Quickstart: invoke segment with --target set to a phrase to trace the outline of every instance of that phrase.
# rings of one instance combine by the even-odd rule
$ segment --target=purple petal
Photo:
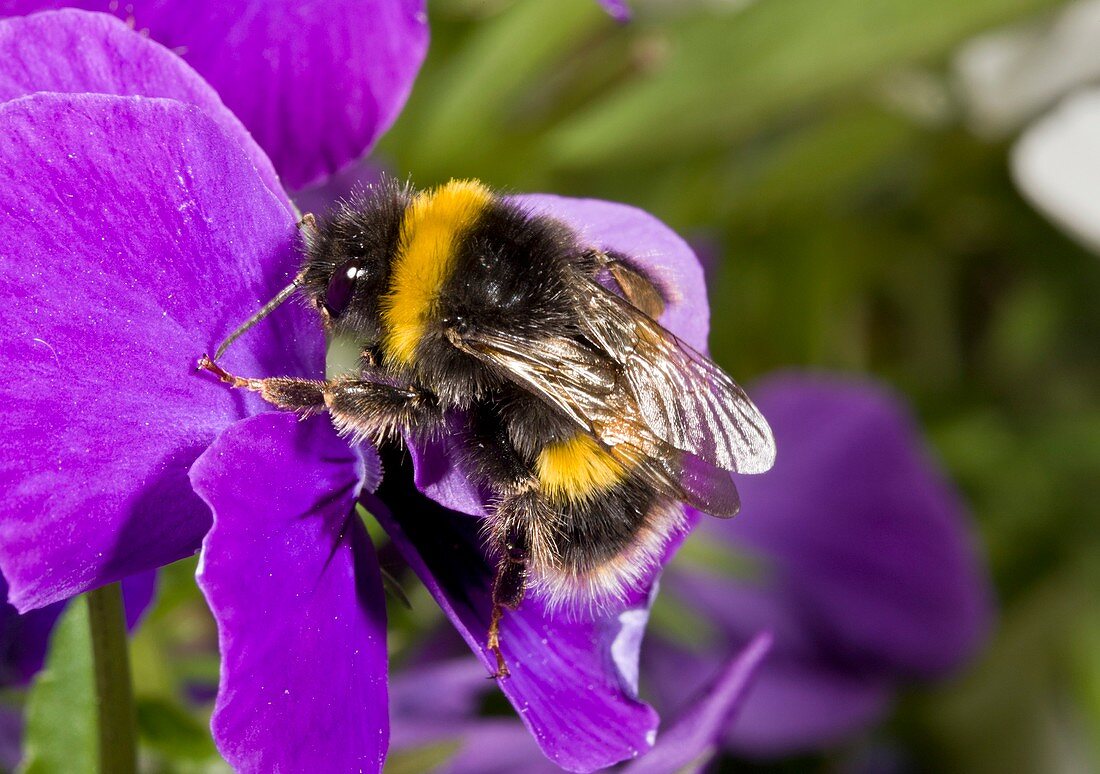
[[[476,717],[482,696],[492,685],[486,678],[483,667],[467,658],[458,658],[439,663],[418,664],[395,677],[391,689],[391,714],[394,719],[392,742],[394,746],[407,746],[415,742],[425,721],[433,720],[450,721]]]
[[[127,627],[132,631],[140,624],[155,598],[157,587],[157,574],[154,570],[122,579],[122,589]]]
[[[351,199],[353,195],[373,185],[377,185],[391,169],[372,157],[364,157],[353,163],[319,183],[294,192],[294,202],[301,213],[321,213],[326,212],[339,202]]]
[[[429,36],[424,0],[328,0],[324,2],[293,0],[267,0],[263,4],[204,0],[181,3],[170,0],[129,0],[111,5],[102,0],[9,0],[0,7],[11,15],[63,5],[75,5],[91,10],[112,10],[132,26],[177,53],[212,85],[269,155],[288,189],[297,189],[338,170],[366,153],[393,123],[404,104],[426,52]]]
[[[502,626],[502,648],[513,675],[498,682],[549,760],[570,771],[592,771],[644,752],[651,746],[657,723],[655,712],[636,698],[637,642],[648,613],[644,605],[596,621],[578,621],[550,615],[536,599],[527,599],[519,610],[506,613]],[[400,524],[378,498],[368,497],[363,502],[385,528],[399,550],[488,670],[496,669],[484,645],[489,623],[491,570],[480,551],[476,520],[458,517],[416,493],[398,489],[391,476],[383,484],[382,497],[403,515]]]
[[[65,604],[59,602],[38,610],[33,610],[21,615],[10,604],[0,603],[0,686],[26,684],[43,666],[50,633]],[[6,583],[0,577],[0,592],[7,593]]]
[[[625,0],[599,0],[600,4],[615,20],[621,23],[625,23],[630,21],[632,17],[632,10]]]
[[[9,771],[15,771],[22,757],[22,740],[24,723],[22,713],[14,709],[0,706],[0,770]]]
[[[460,749],[442,770],[443,774],[513,774],[518,771],[527,774],[557,774],[562,769],[540,756],[538,748],[522,724],[512,721],[496,719],[483,719],[464,728],[462,735],[463,744]]]
[[[707,523],[706,534],[719,536],[766,558],[818,641],[827,641],[838,658],[910,675],[932,676],[954,667],[971,654],[986,633],[990,618],[990,589],[956,492],[931,460],[913,422],[897,399],[871,383],[788,373],[755,385],[753,396],[774,429],[781,456],[771,474],[740,479],[745,509],[735,521]]]
[[[400,744],[395,739],[392,749],[394,753],[444,745],[454,745],[457,749],[446,762],[431,770],[437,774],[513,774],[518,771],[527,774],[557,774],[563,770],[543,757],[527,729],[519,721],[497,718],[471,718],[440,721],[408,718],[408,726],[417,728],[416,743]]]
[[[391,690],[392,753],[442,744],[457,744],[457,751],[438,771],[442,774],[509,774],[518,770],[535,774],[561,771],[540,755],[539,749],[523,724],[513,719],[478,717],[479,706],[488,690],[495,690],[495,684],[487,680],[484,666],[466,657],[441,662],[418,664],[395,677]]]
[[[208,509],[191,490],[185,471],[221,429],[260,404],[195,371],[195,360],[288,281],[296,265],[294,215],[265,186],[247,155],[203,111],[176,101],[93,95],[37,94],[0,105],[5,130],[0,140],[0,242],[6,246],[0,268],[0,344],[6,361],[19,364],[0,385],[0,418],[17,447],[0,458],[0,481],[6,493],[0,515],[0,568],[11,586],[11,603],[25,611],[181,558],[196,550],[210,522]],[[227,367],[245,375],[283,374],[316,375],[324,363],[318,326],[300,306],[290,303],[253,331],[226,360]]]
[[[263,414],[232,425],[195,463],[190,473],[196,491],[214,511],[214,525],[204,542],[198,580],[218,623],[223,666],[212,727],[219,748],[230,764],[240,771],[380,771],[388,741],[384,597],[372,544],[353,507],[363,481],[376,476],[334,431],[325,416],[302,421],[289,414]]]
[[[776,757],[815,750],[840,741],[878,719],[888,709],[894,693],[894,681],[886,676],[849,671],[821,659],[807,659],[778,649],[783,638],[775,636],[775,645],[755,671],[751,688],[737,710],[735,719],[718,730],[723,746],[753,757]],[[738,647],[748,647],[754,639],[723,635],[720,648],[713,644],[693,653],[654,634],[646,644],[643,663],[648,686],[655,691],[655,701],[665,714],[693,706],[694,696],[704,693],[731,659],[738,658]]]
[[[459,414],[450,418],[451,428],[430,439],[409,439],[408,446],[414,471],[414,481],[417,489],[438,503],[456,512],[474,516],[485,516],[489,495],[481,490],[459,462],[460,455],[451,440],[459,436],[464,417]]]
[[[698,765],[708,759],[719,746],[724,733],[739,709],[758,668],[770,649],[772,639],[769,634],[759,634],[736,656],[730,659],[702,693],[686,704],[682,713],[660,731],[656,745],[650,752],[624,769],[631,774],[662,774],[666,772],[681,771],[693,764]]]
[[[726,745],[740,753],[756,757],[778,757],[816,750],[844,740],[876,721],[887,711],[893,698],[894,684],[889,678],[778,657],[766,660],[757,674],[752,690],[726,735]]]
[[[201,108],[244,150],[271,191],[282,197],[282,190],[270,161],[238,119],[225,106],[212,87],[176,55],[108,15],[68,9],[0,20],[0,103],[36,92],[84,93],[172,98]]]

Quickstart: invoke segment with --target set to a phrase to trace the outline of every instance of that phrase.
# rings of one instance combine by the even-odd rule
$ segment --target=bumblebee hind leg
[[[512,443],[505,425],[495,406],[482,403],[469,411],[469,431],[464,447],[466,465],[482,483],[493,491],[495,498],[483,527],[483,539],[497,562],[492,589],[492,607],[487,645],[497,662],[495,677],[507,677],[509,671],[501,650],[501,625],[505,610],[516,610],[525,598],[531,569],[544,560],[549,542],[545,536],[548,526],[554,523],[554,512],[540,491],[538,479]]]
[[[528,485],[522,489],[509,492],[497,501],[487,522],[487,541],[499,557],[492,589],[492,612],[487,646],[497,659],[497,677],[508,676],[509,672],[500,650],[500,624],[505,609],[514,610],[524,601],[532,568],[542,566],[547,562],[553,542],[547,534],[555,520],[554,512],[547,500],[534,486]]]

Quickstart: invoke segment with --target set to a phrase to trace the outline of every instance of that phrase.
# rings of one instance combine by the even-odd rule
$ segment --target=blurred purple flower
[[[0,600],[0,688],[12,685],[25,685],[43,667],[49,636],[64,607],[64,602],[59,602],[40,609],[31,610],[22,615],[11,605]],[[156,586],[156,575],[153,571],[123,579],[123,591],[127,626],[133,631],[153,600]],[[0,599],[7,598],[7,583],[0,576]]]
[[[536,745],[521,724],[510,718],[478,716],[488,686],[483,671],[466,660],[455,659],[416,665],[395,678],[392,691],[393,752],[411,752],[421,748],[448,745],[456,747],[445,764],[434,769],[439,774],[507,774],[518,771],[533,774],[556,772],[559,768],[539,758]],[[618,769],[629,774],[664,774],[704,765],[719,746],[724,732],[742,704],[758,666],[771,645],[770,635],[761,634],[728,660],[720,671],[689,704],[686,712],[665,722],[652,749]]]
[[[0,16],[16,16],[65,6],[112,13],[132,27],[177,53],[207,81],[270,157],[284,186],[293,191],[325,177],[365,154],[398,117],[426,53],[429,34],[424,0],[271,0],[262,3],[221,0],[0,0]]]
[[[615,20],[621,23],[625,23],[630,21],[632,17],[632,11],[626,0],[599,0],[600,4]]]
[[[22,755],[23,719],[22,714],[15,709],[0,705],[0,770],[7,771],[14,771],[20,762]]]
[[[815,749],[846,738],[884,715],[900,682],[943,676],[975,653],[991,623],[991,593],[957,495],[929,458],[915,425],[897,399],[872,383],[791,373],[756,384],[752,396],[773,427],[781,453],[770,475],[741,480],[745,510],[736,520],[706,522],[694,540],[717,553],[692,564],[685,555],[665,573],[664,592],[717,627],[711,642],[693,649],[653,635],[644,654],[645,673],[652,677],[663,707],[678,707],[704,677],[761,628],[774,632],[775,647],[760,668],[756,684],[725,740],[731,749],[752,756],[770,756]]]
[[[293,415],[265,413],[262,403],[194,372],[195,357],[282,287],[297,270],[296,215],[265,154],[213,90],[175,55],[108,16],[68,10],[0,21],[0,205],[4,255],[0,265],[0,345],[13,368],[0,389],[0,413],[18,448],[0,457],[0,479],[7,495],[0,513],[0,569],[10,582],[10,601],[24,613],[202,550],[200,582],[219,626],[223,668],[212,727],[226,760],[240,770],[379,769],[388,739],[384,603],[374,550],[352,506],[360,496],[484,663],[491,571],[476,536],[477,522],[422,499],[416,511],[394,505],[396,516],[369,494],[380,473],[373,450],[351,449],[322,417],[300,423]],[[638,650],[652,592],[644,586],[627,607],[592,621],[557,621],[534,599],[504,620],[504,649],[513,673],[501,686],[547,757],[566,769],[592,771],[652,747],[658,716],[636,697]],[[620,204],[530,195],[521,201],[567,222],[593,245],[637,256],[676,295],[662,322],[698,348],[706,346],[707,312],[702,271],[685,243],[651,216]],[[227,357],[227,367],[240,373],[319,376],[325,359],[320,327],[303,305],[287,304],[254,331]],[[416,450],[416,477],[425,492],[461,512],[482,513],[485,504],[451,465],[445,448]]]

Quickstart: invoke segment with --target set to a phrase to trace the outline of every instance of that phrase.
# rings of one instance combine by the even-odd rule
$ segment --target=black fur
[[[583,574],[597,568],[633,546],[639,531],[646,521],[648,514],[658,500],[656,493],[636,479],[628,478],[619,485],[587,501],[567,505],[562,512],[563,524],[555,534],[555,551],[569,574]]]
[[[334,333],[352,333],[363,338],[364,347],[374,346],[382,336],[378,299],[388,286],[392,259],[398,247],[402,218],[411,198],[410,187],[389,178],[384,178],[381,182],[353,195],[332,212],[316,221],[316,230],[305,229],[305,261],[302,276],[304,294],[317,309],[322,311],[329,284],[336,272],[351,259],[363,261],[364,270],[355,284],[352,297],[344,313],[334,321],[325,315]]]
[[[468,468],[497,498],[496,511],[487,529],[494,550],[509,569],[509,599],[522,599],[522,588],[511,588],[527,575],[518,568],[530,557],[554,557],[556,573],[580,576],[621,555],[635,544],[659,496],[641,480],[631,477],[591,499],[557,505],[540,493],[534,465],[545,445],[570,438],[579,430],[572,420],[455,346],[447,335],[482,329],[506,334],[516,340],[535,341],[544,336],[582,339],[580,302],[574,289],[577,273],[594,278],[606,263],[597,252],[582,247],[573,231],[557,221],[532,215],[496,198],[456,247],[454,268],[439,294],[437,318],[418,343],[415,361],[409,372],[385,374],[395,384],[409,384],[434,396],[401,405],[407,390],[359,382],[330,393],[330,410],[341,429],[374,437],[380,418],[385,418],[384,436],[410,429],[419,422],[437,428],[445,410],[462,410],[467,418],[465,434],[455,439]],[[323,219],[308,240],[304,282],[307,295],[321,309],[332,276],[352,258],[371,262],[366,281],[357,282],[346,311],[330,324],[334,332],[355,335],[365,353],[376,348],[383,334],[378,298],[388,287],[391,261],[398,248],[401,220],[412,196],[407,187],[386,181]]]
[[[575,235],[560,223],[543,218],[535,218],[514,206],[497,199],[483,214],[477,224],[464,238],[456,253],[455,268],[441,295],[441,314],[444,324],[459,324],[476,329],[505,330],[518,336],[533,337],[539,335],[570,333],[576,329],[577,313],[566,273],[571,263],[580,253]]]
[[[378,442],[400,440],[403,434],[430,435],[442,425],[443,413],[437,397],[432,392],[411,387],[399,387],[380,381],[365,379],[349,379],[334,383],[329,392],[329,410],[338,429],[343,433]]]

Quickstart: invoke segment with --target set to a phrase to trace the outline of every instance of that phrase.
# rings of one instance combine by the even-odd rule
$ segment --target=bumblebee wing
[[[656,490],[705,512],[719,516],[732,516],[739,509],[739,497],[729,472],[718,468],[691,454],[678,450],[656,436],[645,420],[625,381],[621,365],[610,356],[574,339],[545,338],[533,340],[487,331],[477,331],[452,340],[457,347],[481,360],[505,377],[557,408],[575,421],[579,428],[593,436]]]
[[[618,387],[621,379],[616,363],[601,353],[574,339],[552,337],[530,338],[492,331],[480,330],[460,336],[450,335],[451,342],[459,349],[479,359],[499,373],[557,408],[584,430],[601,439],[601,433],[596,429],[629,397]]]
[[[585,281],[584,291],[591,313],[585,316],[586,335],[592,338],[598,349],[609,354],[620,367],[626,384],[624,388],[636,401],[643,421],[655,436],[671,446],[719,469],[741,473],[759,473],[768,470],[774,462],[775,448],[771,431],[766,421],[742,389],[712,361],[675,336],[634,306],[594,282]]]
[[[632,470],[656,490],[706,513],[720,517],[730,517],[736,514],[740,507],[740,498],[730,472],[715,467],[695,456],[675,450],[670,447],[657,454],[647,453],[633,444],[628,443],[615,448],[617,455],[631,463]]]

